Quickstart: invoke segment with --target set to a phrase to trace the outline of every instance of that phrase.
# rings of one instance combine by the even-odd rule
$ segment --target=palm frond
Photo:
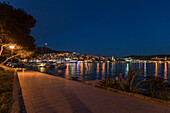
[[[120,73],[119,78],[120,88],[121,86],[122,90],[126,90],[125,89],[122,76],[123,76],[123,73]]]
[[[133,93],[137,93],[142,91],[144,88],[143,87],[135,89]]]
[[[139,82],[139,80],[137,83],[133,85],[131,90],[134,91],[135,91],[135,88],[136,90],[138,86],[144,83],[148,83],[152,81],[151,79],[146,79],[148,80],[143,80]]]
[[[133,70],[133,66],[131,66],[126,77],[126,79],[125,83],[127,87],[129,84],[129,80],[131,79],[131,75],[133,74],[131,74]]]
[[[130,82],[129,89],[131,92],[133,84],[133,83],[136,77],[137,77],[143,73],[142,71],[141,73],[142,68],[140,68],[132,77],[132,78]]]

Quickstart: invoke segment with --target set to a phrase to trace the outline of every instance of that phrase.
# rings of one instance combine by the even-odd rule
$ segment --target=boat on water
[[[47,66],[47,62],[43,61],[36,64],[38,65],[36,66],[41,67],[46,67]]]
[[[17,71],[26,70],[26,66],[24,64],[20,63],[14,63],[14,65],[12,67],[16,69]]]
[[[61,64],[57,64],[57,69],[62,70],[67,68],[66,64],[62,63]]]
[[[75,60],[70,60],[69,63],[77,63],[79,61]]]
[[[60,61],[56,61],[57,64],[59,64],[63,62],[64,61],[58,60]]]

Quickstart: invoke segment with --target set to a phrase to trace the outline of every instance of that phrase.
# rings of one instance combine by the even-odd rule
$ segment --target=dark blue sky
[[[32,31],[32,35],[36,39],[36,43],[40,46],[46,42],[48,43],[48,47],[53,49],[60,50],[76,51],[77,52],[95,55],[108,56],[113,56],[117,57],[131,55],[142,55],[165,54],[170,54],[170,0],[9,0],[14,7],[18,8],[22,8],[30,14],[34,16],[37,21],[36,27]]]

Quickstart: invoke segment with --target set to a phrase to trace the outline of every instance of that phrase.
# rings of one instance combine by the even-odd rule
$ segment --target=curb
[[[105,90],[111,91],[117,93],[125,95],[132,97],[134,97],[138,99],[153,103],[165,106],[170,107],[170,101],[165,102],[165,101],[158,99],[146,96],[139,94],[132,93],[118,90],[113,88],[108,88],[110,87],[106,88],[105,87],[98,85],[95,86],[95,87],[104,89]]]
[[[19,81],[17,72],[15,69],[13,84],[13,90],[12,99],[12,103],[10,113],[27,113],[26,110],[22,94],[22,92]]]

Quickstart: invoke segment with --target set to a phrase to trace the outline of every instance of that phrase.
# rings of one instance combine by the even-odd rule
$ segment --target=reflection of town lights
[[[10,46],[9,45],[10,49],[14,49],[16,47],[14,46]]]
[[[43,67],[41,67],[40,70],[40,72],[45,72],[45,68]]]
[[[155,66],[155,77],[157,77],[158,73],[158,63],[156,61]]]
[[[164,78],[167,82],[167,63],[164,63]]]
[[[129,69],[129,63],[126,64],[126,69],[125,73],[126,75],[124,76],[127,76]]]

